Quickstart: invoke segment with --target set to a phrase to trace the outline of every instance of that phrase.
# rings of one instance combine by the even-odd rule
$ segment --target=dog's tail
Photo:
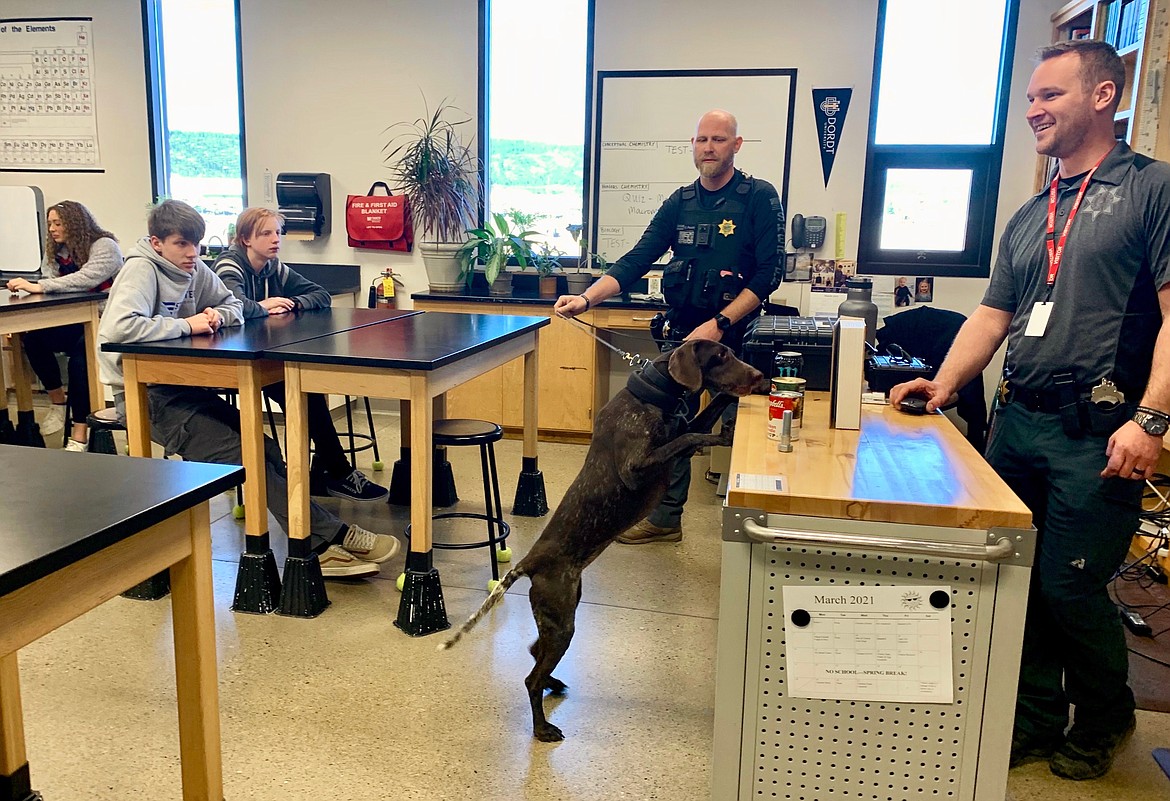
[[[525,574],[522,564],[519,564],[505,575],[491,592],[477,611],[457,630],[444,642],[438,646],[438,650],[442,651],[450,648],[462,639],[464,635],[471,631],[478,623],[499,601],[516,580]]]

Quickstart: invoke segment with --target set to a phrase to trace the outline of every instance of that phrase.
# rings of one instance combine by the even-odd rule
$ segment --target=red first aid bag
[[[406,252],[411,252],[413,245],[413,230],[408,199],[406,195],[391,195],[389,187],[384,182],[374,182],[366,195],[348,195],[346,203],[346,226],[349,247]],[[386,191],[385,195],[374,194],[379,187]]]

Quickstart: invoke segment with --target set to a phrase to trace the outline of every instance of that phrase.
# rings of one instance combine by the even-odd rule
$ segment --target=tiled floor
[[[533,741],[523,679],[532,664],[526,648],[535,636],[524,580],[458,648],[436,652],[441,635],[410,639],[392,625],[399,597],[394,585],[403,557],[391,561],[376,580],[328,584],[333,606],[315,621],[233,614],[228,610],[244,528],[230,514],[233,497],[225,494],[212,503],[224,768],[227,799],[515,799],[569,801],[648,799],[695,801],[709,797],[719,572],[718,502],[699,468],[695,476],[681,545],[613,546],[587,571],[576,637],[557,675],[571,686],[564,700],[547,702],[551,720],[565,730],[567,741],[551,746]],[[180,799],[169,601],[139,602],[118,598],[20,652],[30,762],[35,785],[49,799]],[[1138,731],[1108,778],[1079,784],[1056,779],[1042,763],[1012,771],[1009,798],[1073,801],[1170,797],[1170,784],[1150,758],[1151,747],[1170,746],[1170,716],[1140,712]],[[450,620],[460,622],[483,601],[489,570],[484,551],[436,551]],[[542,444],[539,457],[553,505],[575,475],[586,450],[580,446]],[[383,532],[402,531],[406,511],[380,504],[368,508],[330,500],[344,518]],[[368,450],[358,461],[375,480],[385,483],[398,446],[396,417],[378,416],[385,473],[371,473]],[[479,461],[472,448],[451,452],[461,492],[475,502]],[[508,440],[497,449],[506,508],[510,510],[521,448]],[[513,551],[522,556],[543,527],[541,519],[513,518]],[[283,560],[282,537],[273,536],[279,562]]]

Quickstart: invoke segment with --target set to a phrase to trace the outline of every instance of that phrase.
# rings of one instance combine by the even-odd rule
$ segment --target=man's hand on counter
[[[953,390],[935,381],[931,381],[923,378],[916,378],[911,381],[896,385],[890,391],[890,404],[897,408],[907,396],[912,395],[923,397],[927,401],[926,412],[933,412],[947,403],[954,394]]]

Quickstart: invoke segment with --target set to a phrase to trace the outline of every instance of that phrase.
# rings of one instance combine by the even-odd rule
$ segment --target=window
[[[587,132],[588,92],[592,62],[593,0],[560,0],[554,4],[537,0],[481,0],[481,79],[480,130],[481,156],[485,164],[485,214],[517,212],[550,248],[570,256],[562,261],[569,265],[578,251],[571,235],[582,225]]]
[[[989,275],[1018,0],[988,0],[982,3],[945,3],[934,0],[880,0],[871,115],[858,257],[863,273],[985,277]]]
[[[238,0],[144,0],[144,33],[149,66],[148,75],[154,195],[182,200],[196,208],[208,223],[206,242],[216,235],[227,245],[230,227],[246,205],[241,104]]]

